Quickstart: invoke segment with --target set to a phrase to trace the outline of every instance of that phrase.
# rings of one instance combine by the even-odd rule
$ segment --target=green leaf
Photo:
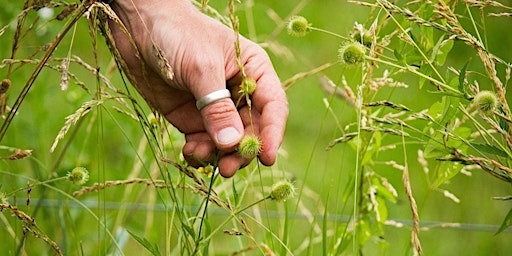
[[[393,203],[397,203],[397,199],[389,189],[380,184],[376,184],[376,185],[378,196],[384,199],[386,199]]]
[[[433,187],[436,188],[443,184],[447,181],[454,177],[455,175],[459,173],[463,166],[462,164],[451,162],[441,162],[438,167],[437,176],[433,183]]]
[[[500,227],[496,233],[494,234],[497,235],[504,231],[509,227],[512,226],[512,209],[510,209],[507,215],[503,221]]]
[[[344,227],[340,227],[340,231],[337,232],[342,234],[340,234],[338,236],[341,241],[337,247],[337,249],[335,245],[333,249],[336,249],[335,253],[331,255],[342,255],[343,252],[352,244],[353,234],[352,232],[346,232],[347,228],[345,225]]]
[[[429,77],[432,75],[433,71],[430,65],[422,65],[418,71],[423,74]],[[419,84],[419,89],[422,89],[425,84],[425,83],[429,82],[428,80],[422,77],[421,76],[418,80]]]
[[[452,48],[453,48],[454,42],[453,40],[449,40],[447,41],[443,41],[442,44],[437,53],[437,63],[440,65],[444,65],[445,62]]]
[[[510,127],[507,120],[501,117],[499,117],[499,122],[500,128],[504,130],[505,131],[509,131],[510,133]],[[499,108],[500,112],[506,116],[506,114],[503,108],[503,106],[500,106]]]
[[[394,51],[394,55],[397,60],[397,62],[401,64],[402,65],[407,65],[404,57],[396,48]]]
[[[464,83],[466,75],[468,65],[469,65],[470,60],[469,59],[459,73],[459,77],[458,82],[459,80],[458,89],[461,93],[465,94],[465,85]]]
[[[342,195],[342,200],[343,202],[347,202],[352,194],[354,190],[354,182],[355,176],[351,174],[345,186],[345,189]]]
[[[508,157],[509,156],[508,153],[493,145],[488,144],[474,143],[470,143],[471,146],[477,150],[483,152],[492,154],[496,156],[504,157]]]
[[[436,58],[440,51],[441,45],[444,39],[444,36],[443,36],[441,37],[440,37],[436,44],[434,46],[432,50],[431,54],[429,58],[429,62],[433,64],[436,59]]]
[[[368,215],[364,215],[361,219],[358,220],[357,227],[357,232],[358,236],[357,237],[359,244],[363,245],[366,244],[373,234],[371,226],[371,221],[369,216]]]
[[[385,223],[388,217],[388,211],[387,207],[386,202],[383,198],[377,197],[376,199],[377,203],[377,207],[376,210],[380,217],[379,222],[381,223]]]
[[[161,254],[157,246],[152,244],[145,238],[139,236],[132,232],[128,230],[128,233],[140,244],[149,251],[152,255],[158,256],[162,255]]]
[[[468,138],[471,135],[472,131],[470,128],[466,127],[459,127],[454,130],[450,132],[457,137],[453,138],[454,137],[448,135],[449,139],[446,143],[446,146],[450,148],[456,148],[463,151],[467,148],[464,139]]]

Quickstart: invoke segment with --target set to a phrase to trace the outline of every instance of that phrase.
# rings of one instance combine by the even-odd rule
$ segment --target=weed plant
[[[512,117],[507,90],[511,71],[511,54],[496,47],[499,38],[512,39],[493,23],[499,20],[510,25],[511,7],[496,1],[348,1],[295,1],[293,5],[271,1],[195,1],[197,8],[257,42],[267,49],[283,79],[282,85],[289,95],[291,109],[287,135],[277,166],[266,168],[255,161],[228,180],[219,177],[215,164],[196,168],[187,165],[180,153],[184,138],[157,113],[153,111],[136,92],[123,72],[105,20],[117,18],[108,6],[93,0],[73,1],[25,0],[6,3],[0,14],[1,63],[0,108],[2,119],[0,130],[0,222],[0,241],[5,255],[141,255],[278,255],[483,254],[503,254],[511,250],[509,227],[512,217],[508,197],[512,175]],[[259,152],[260,140],[251,135],[238,149],[249,158]],[[249,106],[255,84],[240,65],[243,78],[240,91]],[[346,16],[343,21],[336,20],[340,13]]]

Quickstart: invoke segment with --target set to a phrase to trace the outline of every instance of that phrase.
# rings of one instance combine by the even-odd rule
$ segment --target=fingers
[[[262,149],[259,158],[262,163],[266,165],[272,165],[275,161],[277,156],[277,152],[282,142],[286,125],[286,121],[288,116],[288,104],[285,92],[282,88],[280,81],[266,53],[261,48],[257,47],[253,49],[253,53],[246,62],[245,69],[247,76],[254,78],[257,82],[257,86],[256,90],[252,96],[252,105],[256,112],[260,113],[259,124],[259,135],[262,142]]]

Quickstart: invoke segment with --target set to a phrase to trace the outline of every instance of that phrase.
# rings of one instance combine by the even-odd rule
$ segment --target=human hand
[[[236,108],[234,104],[237,100],[241,75],[236,59],[234,44],[236,37],[235,33],[229,28],[199,12],[188,0],[156,0],[152,1],[132,0],[116,0],[111,5],[131,35],[136,48],[130,42],[130,38],[111,20],[109,24],[118,50],[124,61],[125,71],[138,90],[150,104],[165,116],[167,120],[184,134],[186,142],[183,149],[183,154],[188,163],[196,167],[213,162],[217,152],[220,175],[230,177],[239,169],[249,163],[253,159],[245,159],[234,151],[244,134],[256,133],[262,141],[262,149],[258,157],[263,164],[271,165],[275,162],[278,149],[282,141],[288,113],[288,106],[285,94],[268,56],[262,48],[240,35],[241,58],[246,76],[256,79],[257,88],[251,97],[252,109],[246,105]],[[222,99],[206,106],[200,112],[196,107],[196,100],[212,92],[227,88],[232,92],[232,99]],[[171,80],[167,69],[162,68],[162,58],[157,57],[160,52],[175,73]]]

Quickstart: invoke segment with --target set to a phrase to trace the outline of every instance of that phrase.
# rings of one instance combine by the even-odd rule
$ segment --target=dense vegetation
[[[403,255],[422,253],[426,255],[500,255],[512,251],[510,242],[512,161],[512,114],[510,110],[508,89],[512,55],[509,48],[512,6],[505,2],[464,0],[460,1],[293,1],[250,0],[234,1],[196,1],[197,7],[231,27],[238,19],[240,33],[261,44],[269,53],[289,98],[290,114],[286,136],[277,165],[266,168],[255,161],[230,179],[219,177],[213,165],[197,169],[187,166],[180,153],[184,138],[157,113],[153,113],[120,71],[109,49],[105,18],[112,13],[107,6],[90,0],[74,1],[27,0],[5,2],[0,10],[0,81],[1,124],[0,131],[0,240],[5,255],[82,255],[101,254],[138,255],[142,252],[154,255],[355,255]]]

